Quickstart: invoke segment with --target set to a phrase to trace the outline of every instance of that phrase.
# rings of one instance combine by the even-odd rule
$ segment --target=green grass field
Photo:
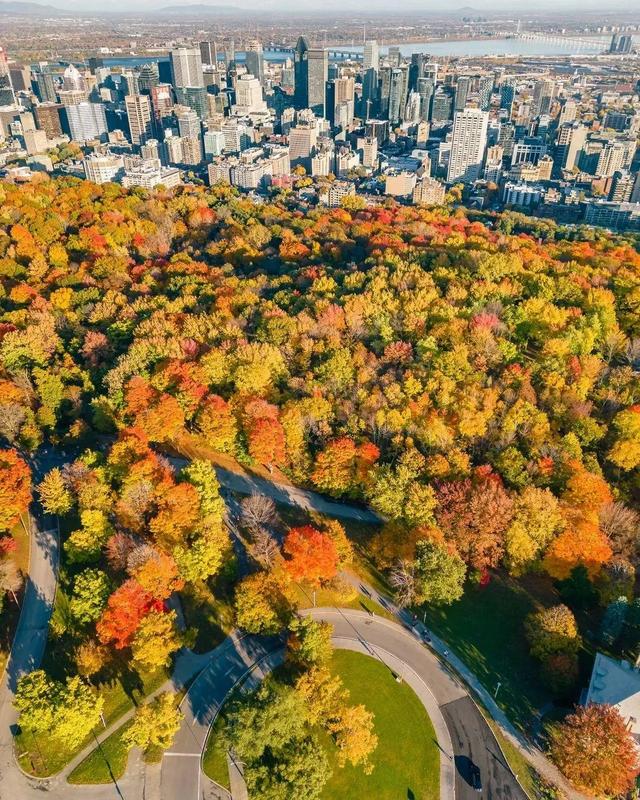
[[[537,599],[520,584],[506,577],[494,576],[486,587],[466,586],[463,598],[449,607],[427,609],[426,622],[436,635],[441,636],[481,681],[487,690],[493,694],[501,683],[496,700],[514,724],[526,730],[532,718],[548,699],[548,694],[539,681],[539,665],[530,657],[523,625],[526,616],[537,607]]]
[[[439,755],[433,726],[424,708],[410,687],[396,682],[389,669],[376,659],[349,651],[337,651],[332,660],[332,670],[339,675],[350,692],[350,702],[365,705],[374,715],[375,731],[379,738],[378,746],[372,758],[375,767],[371,775],[365,775],[361,769],[348,766],[342,769],[337,766],[333,745],[329,742],[330,757],[334,772],[322,795],[323,800],[405,800],[412,797],[416,800],[437,800],[439,796]]]
[[[388,668],[376,659],[349,651],[338,651],[334,655],[330,666],[333,672],[339,675],[350,692],[350,702],[365,705],[374,715],[375,731],[380,741],[371,759],[375,766],[371,775],[365,775],[362,769],[348,766],[340,768],[337,763],[337,751],[330,737],[322,731],[317,732],[327,751],[333,774],[323,791],[322,800],[407,800],[437,800],[439,796],[439,756],[434,729],[426,712],[411,688],[404,683],[398,684]],[[218,717],[209,737],[203,759],[203,769],[206,774],[225,788],[229,785],[226,756],[218,735],[222,725],[222,717]]]
[[[128,758],[128,751],[122,742],[121,736],[130,723],[126,723],[107,738],[88,756],[75,768],[68,778],[68,782],[72,784],[105,784],[122,777],[126,769]]]

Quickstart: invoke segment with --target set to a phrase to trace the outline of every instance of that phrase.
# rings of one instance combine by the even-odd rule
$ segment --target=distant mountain
[[[152,13],[171,14],[200,14],[208,15],[215,14],[228,15],[241,12],[236,6],[224,5],[189,4],[190,5],[175,5],[163,7]]]
[[[47,16],[58,15],[68,13],[61,9],[51,5],[42,4],[31,2],[24,2],[21,0],[8,0],[4,2],[0,2],[0,14],[11,14],[41,16]]]

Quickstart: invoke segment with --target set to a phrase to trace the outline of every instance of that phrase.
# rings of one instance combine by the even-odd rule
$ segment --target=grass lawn
[[[222,745],[220,734],[223,727],[223,715],[218,715],[210,731],[206,744],[202,762],[202,767],[205,774],[210,778],[226,789],[230,789],[230,785],[228,769],[226,748]]]
[[[105,784],[122,777],[126,769],[128,758],[128,751],[121,739],[122,734],[128,727],[130,723],[126,723],[107,738],[86,758],[78,765],[68,777],[68,782],[72,784]]]
[[[334,774],[323,790],[322,800],[404,800],[412,796],[415,800],[437,800],[439,796],[439,756],[434,729],[424,708],[412,690],[406,683],[398,684],[387,667],[374,658],[349,651],[337,651],[333,657],[331,667],[334,673],[339,674],[350,693],[350,702],[365,705],[374,715],[375,731],[379,738],[378,746],[372,757],[375,767],[371,775],[365,775],[362,770],[348,765],[342,769],[337,766],[335,748],[330,741],[328,747]]]
[[[365,705],[374,715],[375,732],[380,740],[372,758],[375,768],[370,776],[365,775],[362,769],[349,766],[340,768],[337,763],[337,751],[330,737],[322,731],[317,732],[326,749],[333,774],[322,793],[322,800],[403,800],[412,797],[416,800],[439,800],[439,756],[434,729],[425,709],[407,683],[398,684],[387,667],[376,659],[349,651],[336,651],[329,666],[333,673],[339,675],[350,692],[350,702]],[[225,788],[230,788],[226,752],[220,741],[223,718],[221,714],[214,723],[207,741],[202,763],[205,774]]]
[[[162,685],[167,680],[168,674],[164,669],[149,673],[131,671],[114,678],[112,682],[99,684],[99,691],[105,700],[104,715],[107,725],[115,721],[133,706],[139,704],[143,699]],[[80,746],[74,750],[64,749],[55,739],[43,735],[37,736],[27,731],[22,731],[15,737],[14,744],[19,762],[23,770],[38,777],[47,777],[58,772],[81,750],[91,741],[91,736],[87,737]],[[96,732],[102,731],[102,726]]]
[[[449,645],[493,695],[500,682],[497,701],[512,721],[526,731],[532,717],[550,699],[539,679],[539,667],[529,654],[523,627],[524,618],[537,607],[537,599],[520,584],[506,577],[494,575],[486,587],[467,586],[463,598],[450,606],[440,609],[426,608],[426,624]]]

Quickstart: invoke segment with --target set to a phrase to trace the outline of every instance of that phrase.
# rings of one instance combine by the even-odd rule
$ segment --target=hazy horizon
[[[50,5],[62,10],[100,12],[152,12],[168,6],[181,6],[200,5],[212,7],[237,8],[239,12],[252,12],[259,14],[285,12],[298,16],[321,14],[352,14],[360,16],[385,15],[395,17],[407,14],[443,16],[454,15],[459,12],[486,14],[507,12],[511,18],[528,17],[538,17],[542,14],[568,14],[589,11],[605,11],[619,13],[629,13],[640,8],[640,0],[625,3],[619,1],[604,3],[600,0],[584,0],[580,2],[573,0],[541,0],[532,11],[530,4],[508,2],[510,0],[474,0],[468,3],[462,1],[453,5],[448,13],[439,2],[418,0],[406,0],[400,5],[390,10],[388,0],[369,0],[365,3],[360,0],[325,0],[301,4],[292,0],[263,0],[259,3],[254,0],[175,0],[113,0],[106,8],[103,0],[24,0],[39,5]],[[0,0],[0,6],[8,4],[12,0]]]

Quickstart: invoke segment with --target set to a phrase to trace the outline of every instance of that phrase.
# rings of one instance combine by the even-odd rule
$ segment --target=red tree
[[[286,563],[286,568],[295,581],[308,581],[316,584],[323,581],[332,579],[337,574],[338,556],[334,541],[327,535],[309,525],[290,529],[284,541],[283,551],[289,557]]]
[[[105,644],[113,642],[116,649],[122,649],[129,646],[142,618],[153,609],[162,610],[162,604],[155,601],[145,592],[137,581],[133,579],[129,579],[122,584],[109,598],[106,608],[96,626],[97,633],[101,642]]]

